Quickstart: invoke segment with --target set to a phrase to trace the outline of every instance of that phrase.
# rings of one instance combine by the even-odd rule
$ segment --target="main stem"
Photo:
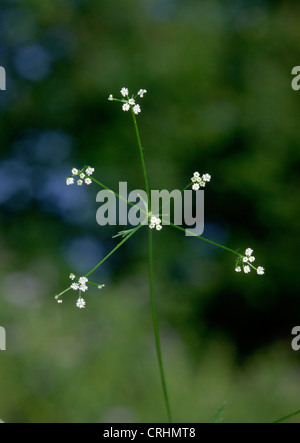
[[[148,246],[149,250],[148,257],[149,277],[150,291],[152,314],[156,348],[160,374],[164,398],[168,416],[168,420],[171,424],[173,422],[168,394],[166,381],[163,363],[158,322],[154,289],[153,262],[153,233],[151,229],[148,229]],[[138,144],[142,166],[146,190],[147,195],[148,199],[148,205],[150,202],[150,195],[149,186],[143,151],[141,140],[137,123],[135,115],[132,110],[133,121],[135,128]]]

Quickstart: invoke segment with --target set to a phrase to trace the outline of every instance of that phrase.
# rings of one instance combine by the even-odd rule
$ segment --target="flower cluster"
[[[72,176],[68,177],[66,180],[66,184],[69,185],[73,185],[75,181],[75,178],[78,177],[77,182],[77,186],[82,186],[84,182],[87,185],[91,185],[92,181],[90,177],[94,172],[94,168],[90,167],[87,167],[84,172],[82,169],[81,171],[75,168],[72,169]]]
[[[136,97],[143,98],[144,96],[147,92],[148,91],[144,89],[140,89],[136,95],[136,96],[129,97],[129,92],[128,88],[124,87],[120,91],[123,98],[122,100],[115,99],[112,94],[110,94],[108,100],[112,101],[116,100],[121,102],[122,104],[123,102],[122,109],[124,112],[128,112],[131,108],[135,115],[137,115],[141,113],[141,109],[140,105],[136,103]]]
[[[265,271],[265,270],[262,266],[258,266],[257,268],[252,264],[255,260],[255,257],[251,254],[253,254],[253,250],[251,248],[247,248],[244,256],[240,256],[237,261],[236,264],[235,271],[237,272],[241,272],[243,268],[243,272],[247,274],[251,272],[251,268],[255,270],[258,275],[263,275]]]
[[[192,184],[193,182],[192,189],[196,191],[200,189],[200,187],[205,187],[206,185],[206,183],[210,182],[211,178],[211,175],[206,173],[201,176],[200,176],[199,172],[194,172],[192,179],[191,177]]]
[[[149,227],[150,229],[154,229],[154,228],[158,231],[162,229],[161,219],[151,214],[149,218]]]

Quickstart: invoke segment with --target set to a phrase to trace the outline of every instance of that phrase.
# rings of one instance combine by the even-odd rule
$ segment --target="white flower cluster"
[[[161,219],[155,216],[151,215],[150,214],[149,221],[149,228],[152,229],[157,229],[155,230],[160,231],[162,228]]]
[[[124,87],[120,90],[121,94],[124,99],[117,101],[121,101],[123,103],[122,108],[123,112],[128,112],[131,108],[136,116],[140,113],[141,113],[141,109],[140,105],[136,103],[135,98],[137,97],[133,97],[129,98],[129,92],[128,88]],[[140,98],[143,98],[144,96],[147,92],[148,91],[144,89],[140,89],[137,94]],[[117,100],[112,96],[114,95],[110,94],[108,100],[111,101]]]
[[[81,292],[85,292],[88,290],[88,286],[87,284],[88,280],[89,279],[83,276],[78,279],[78,282],[74,282],[71,284],[70,288],[76,291],[78,290]],[[86,303],[84,299],[80,296],[79,297],[76,303],[76,306],[81,309],[85,308]],[[75,275],[71,273],[69,277],[73,281],[77,278],[76,277]]]
[[[201,176],[200,176],[199,172],[194,172],[193,176],[191,179],[192,183],[193,181],[192,189],[196,191],[200,189],[200,187],[205,187],[206,185],[206,183],[210,182],[211,178],[211,175],[206,173]]]
[[[255,257],[251,254],[253,254],[253,250],[251,248],[247,248],[245,252],[245,255],[240,257],[237,261],[235,269],[236,272],[241,272],[243,268],[243,272],[247,274],[251,272],[251,268],[255,270],[258,275],[264,275],[265,270],[262,266],[258,266],[257,268],[252,264],[255,260]]]
[[[94,172],[95,169],[91,167],[86,167],[85,171],[81,171],[75,168],[72,169],[72,176],[66,179],[66,183],[69,187],[69,185],[73,185],[75,181],[75,177],[79,177],[77,181],[77,186],[82,186],[84,182],[87,185],[91,185],[92,181],[90,177]]]

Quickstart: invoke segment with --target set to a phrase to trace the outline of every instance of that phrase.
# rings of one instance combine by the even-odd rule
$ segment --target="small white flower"
[[[245,252],[246,257],[247,256],[251,256],[253,252],[254,251],[250,248],[247,248]]]
[[[123,103],[122,109],[125,113],[126,112],[130,110],[130,106],[129,103],[125,103],[124,105]]]
[[[86,178],[85,181],[86,184],[89,185],[93,182],[92,181],[90,178]]]
[[[85,307],[86,303],[84,299],[83,298],[79,298],[76,303],[76,306],[80,309],[86,308]]]
[[[129,93],[128,88],[123,87],[120,92],[121,92],[121,93],[123,97],[127,97]]]
[[[58,302],[56,303],[62,304],[64,302],[60,299],[56,301]]]
[[[266,270],[262,267],[260,265],[257,269],[257,274],[260,275],[264,275],[265,271]]]
[[[248,262],[248,257],[243,257],[243,262],[246,263]]]
[[[66,179],[66,183],[69,187],[69,185],[73,185],[74,183],[74,178],[71,177]]]
[[[108,98],[109,101],[113,101],[113,99],[114,99],[112,94],[110,94]]]
[[[139,94],[140,98],[143,98],[144,94],[148,93],[146,92],[148,91],[144,89],[140,89],[138,93],[138,96]]]
[[[235,268],[235,272],[241,272],[241,268],[242,267],[238,266]]]
[[[85,172],[88,176],[90,176],[94,173],[95,169],[90,167],[88,167]]]
[[[69,276],[70,279],[73,280],[75,279],[75,276],[72,272]]]
[[[79,284],[77,283],[72,283],[71,288],[71,289],[76,290],[80,289],[79,288]]]
[[[141,112],[141,109],[140,104],[139,106],[138,104],[134,106],[133,109],[134,114],[137,115]]]
[[[150,220],[150,223],[155,224],[156,224],[158,219],[154,216],[152,216]]]
[[[133,99],[129,99],[128,103],[132,106],[135,105],[135,100]]]
[[[82,284],[86,284],[84,283],[88,282],[88,278],[87,278],[83,276],[84,277],[80,277],[79,279],[79,283]]]
[[[162,225],[161,224],[157,224],[159,225],[156,225],[156,230],[159,231],[162,229]]]
[[[79,171],[75,168],[72,169],[72,174],[74,175],[78,175]]]
[[[153,229],[157,226],[153,223],[150,223],[149,226],[150,229]]]
[[[204,174],[202,178],[203,181],[206,182],[210,182],[211,178],[211,175],[209,174]]]
[[[85,178],[85,174],[83,173],[81,173],[80,176],[81,179],[84,179]]]
[[[206,186],[206,182],[204,181],[200,181],[200,185],[201,187],[205,187]]]
[[[103,285],[98,285],[98,289],[103,289],[101,288],[105,287],[105,284],[101,284]]]
[[[198,183],[194,183],[192,187],[193,190],[195,191],[199,190],[200,186]]]
[[[84,284],[82,284],[79,286],[79,290],[82,292],[86,292],[88,290],[88,286]]]
[[[77,182],[78,187],[79,186],[82,186],[83,184],[83,182],[80,178]]]
[[[200,176],[199,172],[194,172],[194,176],[193,174],[194,178],[196,178],[200,177]]]
[[[250,256],[249,258],[249,262],[251,262],[251,263],[255,261],[255,257],[254,256]]]
[[[244,273],[246,273],[247,274],[251,272],[251,269],[249,265],[245,265],[247,266],[244,266]]]

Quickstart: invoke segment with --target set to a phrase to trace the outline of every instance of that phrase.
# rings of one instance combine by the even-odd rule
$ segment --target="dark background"
[[[65,180],[73,166],[93,165],[97,179],[116,190],[120,181],[127,181],[130,189],[144,186],[132,122],[118,104],[106,101],[110,92],[118,97],[120,88],[127,85],[132,92],[147,88],[139,121],[152,190],[183,188],[195,170],[213,175],[205,194],[205,237],[236,249],[253,248],[259,264],[267,269],[264,277],[234,273],[234,256],[167,228],[155,235],[155,277],[163,350],[172,406],[176,421],[211,422],[216,409],[226,400],[225,422],[270,421],[300,408],[300,368],[298,354],[291,349],[291,329],[300,323],[299,274],[299,180],[300,94],[291,89],[291,69],[299,63],[299,3],[290,1],[142,0],[0,0],[0,65],[7,69],[7,92],[0,92],[0,227],[0,323],[7,330],[7,351],[0,353],[1,388],[0,418],[9,422],[165,421],[165,417],[153,338],[147,276],[147,238],[145,229],[134,237],[96,273],[95,279],[107,285],[102,291],[89,290],[85,312],[75,308],[76,295],[68,293],[62,306],[55,303],[53,296],[67,286],[70,271],[83,275],[116,245],[115,228],[100,228],[95,221],[97,187],[66,187]]]

